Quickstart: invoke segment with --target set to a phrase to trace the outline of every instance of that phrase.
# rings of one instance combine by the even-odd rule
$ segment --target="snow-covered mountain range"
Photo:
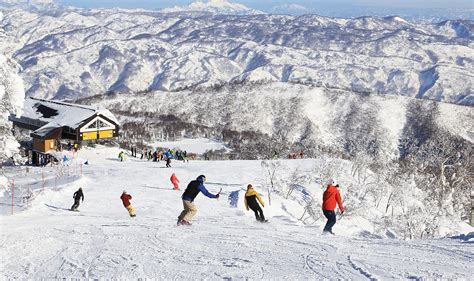
[[[61,8],[50,3],[35,5],[11,2],[8,9],[0,10],[0,55],[0,71],[8,80],[0,78],[0,100],[10,101],[10,85],[20,85],[19,68],[29,96],[74,100],[79,103],[103,106],[115,113],[120,122],[120,148],[83,149],[71,165],[50,167],[47,188],[24,217],[26,225],[38,215],[51,215],[62,210],[67,203],[65,194],[76,188],[66,178],[68,189],[56,189],[64,167],[79,167],[87,158],[91,165],[84,166],[84,177],[78,182],[96,199],[83,211],[105,215],[87,226],[103,228],[107,220],[122,220],[120,201],[113,207],[101,203],[117,196],[116,186],[131,187],[146,230],[136,241],[156,241],[156,228],[172,234],[178,208],[155,214],[156,202],[147,202],[150,194],[166,185],[169,175],[161,172],[152,181],[156,188],[148,186],[150,171],[163,163],[136,159],[119,163],[111,157],[128,148],[175,147],[185,139],[201,137],[220,145],[200,146],[188,152],[204,152],[204,159],[246,159],[242,161],[195,161],[173,164],[183,183],[202,173],[210,175],[208,183],[214,190],[223,186],[230,202],[243,196],[241,189],[250,181],[263,190],[272,186],[275,213],[265,211],[278,228],[288,227],[283,234],[295,233],[294,225],[321,219],[319,199],[328,179],[335,178],[341,184],[347,211],[338,230],[355,230],[363,244],[373,244],[375,237],[424,238],[442,236],[459,230],[470,211],[472,144],[474,137],[473,85],[474,79],[473,21],[452,20],[435,23],[415,23],[396,17],[327,18],[313,15],[299,16],[239,13],[244,8],[235,5],[222,9],[223,0],[166,11]],[[403,261],[388,260],[389,267],[368,271],[353,262],[362,263],[369,269],[381,261],[378,255],[362,260],[372,249],[364,251],[362,257],[351,258],[353,240],[340,240],[335,247],[344,254],[330,259],[350,269],[337,273],[342,277],[419,278],[430,277],[464,278],[470,271],[455,268],[456,263],[465,268],[473,256],[460,251],[458,260],[448,257],[450,271],[440,275],[438,267],[417,263],[406,271]],[[12,261],[3,271],[11,278],[74,275],[90,277],[108,276],[118,264],[102,253],[115,249],[112,244],[92,256],[107,258],[95,270],[91,263],[72,263],[72,267],[63,267],[64,261],[77,256],[76,251],[60,255],[51,262],[50,249],[26,260],[49,262],[51,266],[25,269],[14,267],[26,254],[11,255],[18,248],[31,249],[20,242],[7,249]],[[215,230],[236,225],[254,228],[236,207],[221,199],[219,216],[210,216],[205,209],[214,210],[216,205],[203,204],[203,223],[209,231],[204,241],[215,241]],[[281,265],[270,268],[264,278],[331,278],[319,272],[334,265],[323,264],[313,272],[312,262],[326,258],[323,246],[322,256],[304,257],[305,271],[296,270],[296,274],[280,274]],[[34,172],[15,179],[22,195],[32,178],[39,189],[39,173]],[[1,112],[0,131],[8,131],[7,148],[14,142],[7,116],[12,110]],[[47,234],[60,241],[71,236],[67,225],[59,228],[61,235]],[[433,259],[460,246],[447,241],[442,251],[428,257]],[[315,239],[312,227],[298,233],[298,240]],[[163,202],[179,207],[180,197],[169,193]],[[284,263],[286,273],[302,261],[296,258]],[[295,153],[313,159],[280,161]],[[204,248],[198,245],[196,255],[181,263],[190,264],[197,259]],[[143,276],[172,276],[167,272],[143,272]],[[13,230],[5,235],[13,238],[18,231],[7,222],[3,228]],[[427,246],[416,256],[421,259],[436,247]],[[272,244],[288,241],[278,236],[269,236]],[[195,267],[178,278],[195,277]],[[298,243],[302,253],[315,245]],[[166,257],[181,251],[179,247],[163,253]],[[257,276],[260,266],[248,274],[235,277]],[[127,269],[116,276],[129,278],[131,270]],[[389,255],[391,248],[382,244],[383,256]],[[7,187],[13,182],[4,177],[0,183]],[[130,222],[119,222],[117,234]],[[164,223],[150,226],[150,217]],[[246,161],[250,159],[281,159],[274,161]],[[404,243],[388,243],[395,248],[404,247]],[[287,253],[295,251],[291,242]],[[224,256],[229,254],[230,248],[222,251]],[[208,226],[218,221],[218,228]],[[67,214],[57,217],[63,222]],[[271,259],[264,264],[276,264]],[[45,178],[41,171],[44,191]]]
[[[248,15],[225,15],[209,13],[175,12],[171,13],[137,10],[109,9],[90,10],[71,8],[39,10],[5,9],[0,32],[4,40],[0,43],[0,50],[13,56],[23,67],[22,75],[29,95],[46,98],[73,99],[111,92],[133,93],[155,91],[177,91],[196,87],[205,88],[245,82],[282,82],[292,84],[300,84],[365,94],[372,93],[422,98],[467,105],[474,104],[472,88],[474,79],[473,21],[446,21],[435,24],[411,23],[398,17],[342,19],[308,15],[300,17],[268,14]]]
[[[263,14],[264,12],[249,8],[241,4],[228,2],[227,0],[209,0],[208,2],[204,2],[198,1],[194,2],[189,5],[185,6],[175,6],[171,8],[165,8],[160,11],[164,13],[183,12],[206,12],[214,14],[240,15],[250,15]]]

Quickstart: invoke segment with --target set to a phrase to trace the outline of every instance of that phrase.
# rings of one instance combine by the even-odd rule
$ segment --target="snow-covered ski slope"
[[[117,150],[112,149],[82,150],[81,155],[92,164],[85,166],[83,178],[56,191],[47,190],[35,200],[31,208],[15,215],[1,217],[0,226],[1,263],[0,272],[3,279],[78,278],[116,278],[227,279],[351,279],[471,278],[474,270],[474,245],[467,239],[411,240],[383,239],[365,232],[358,233],[352,230],[357,221],[344,218],[333,228],[338,236],[321,236],[322,219],[317,225],[305,226],[292,216],[295,206],[275,195],[272,199],[272,206],[268,206],[268,198],[262,188],[262,170],[258,161],[194,161],[187,163],[172,163],[173,168],[163,168],[164,164],[131,159],[122,163],[114,159]],[[191,226],[176,226],[176,219],[182,208],[180,197],[183,191],[173,191],[169,178],[172,172],[176,173],[183,189],[189,181],[201,174],[207,175],[207,188],[214,193],[223,189],[220,200],[209,199],[201,194],[197,198],[198,213]],[[266,204],[264,211],[270,222],[266,224],[257,223],[251,212],[245,212],[242,200],[244,188],[247,183],[253,183],[262,194]],[[133,197],[132,201],[138,217],[129,217],[119,198],[125,188]],[[67,210],[73,203],[72,194],[80,185],[84,188],[85,200],[79,208],[80,212],[71,212]],[[289,165],[300,165],[303,169],[315,160],[288,160]],[[239,191],[237,207],[232,206],[235,201],[227,199],[234,196]]]

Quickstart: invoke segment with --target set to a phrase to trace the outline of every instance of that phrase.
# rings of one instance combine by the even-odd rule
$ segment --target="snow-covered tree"
[[[19,144],[15,139],[12,133],[12,125],[8,118],[11,114],[20,115],[22,109],[25,96],[24,88],[22,79],[18,74],[18,65],[13,61],[0,54],[0,164],[6,160],[14,156],[18,151]]]

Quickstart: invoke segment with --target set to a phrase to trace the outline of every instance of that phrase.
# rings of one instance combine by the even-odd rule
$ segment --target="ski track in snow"
[[[232,207],[225,196],[215,201],[200,194],[196,200],[198,211],[191,227],[176,226],[176,219],[182,208],[180,197],[187,183],[201,173],[209,178],[208,189],[213,193],[223,187],[223,194],[231,194],[248,183],[247,177],[259,166],[234,162],[205,162],[175,163],[172,169],[149,169],[164,166],[163,162],[132,161],[120,162],[96,158],[86,168],[82,179],[59,191],[48,191],[37,198],[30,209],[14,215],[1,217],[0,243],[2,251],[0,271],[4,279],[23,278],[144,278],[163,277],[171,279],[344,279],[364,280],[437,278],[471,278],[474,263],[473,245],[449,239],[410,241],[322,235],[319,228],[302,226],[283,213],[277,215],[267,206],[263,209],[271,223],[264,224],[256,223],[252,212],[244,212],[242,198]],[[137,212],[137,218],[129,218],[119,198],[123,188],[133,196],[132,202]],[[84,188],[85,200],[79,207],[80,212],[71,212],[67,210],[72,203],[71,195],[81,184]],[[178,173],[181,191],[173,191],[168,177],[173,171]],[[238,167],[241,174],[234,173]],[[244,192],[239,192],[241,198]]]

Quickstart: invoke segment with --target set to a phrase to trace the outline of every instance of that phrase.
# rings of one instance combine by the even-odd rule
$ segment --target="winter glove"
[[[214,198],[218,199],[220,196],[220,194],[216,194],[216,197]]]

